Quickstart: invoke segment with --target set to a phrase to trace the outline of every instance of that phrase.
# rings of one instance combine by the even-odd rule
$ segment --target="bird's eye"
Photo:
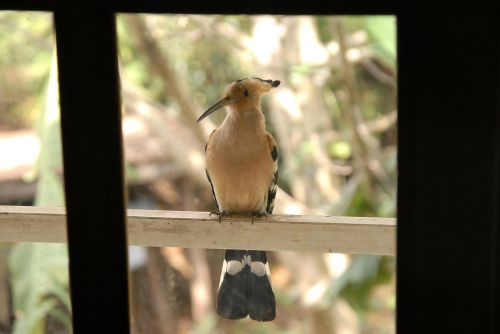
[[[249,94],[249,93],[247,89],[245,89],[244,92],[244,96],[247,96],[248,98]]]

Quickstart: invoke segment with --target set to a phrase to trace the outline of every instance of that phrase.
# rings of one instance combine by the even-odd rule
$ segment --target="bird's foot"
[[[209,216],[215,215],[219,216],[218,217],[219,224],[222,223],[222,217],[230,215],[230,213],[225,211],[219,212],[221,211],[216,210],[209,212]]]
[[[257,218],[264,217],[267,219],[267,213],[259,212],[252,212],[248,215],[251,217],[251,222],[253,226],[254,222],[254,220],[257,216]]]

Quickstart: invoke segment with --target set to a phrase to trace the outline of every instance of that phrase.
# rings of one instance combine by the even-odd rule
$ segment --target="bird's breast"
[[[245,139],[246,138],[218,138],[215,133],[212,141],[207,148],[207,157],[206,155],[207,170],[211,178],[219,207],[219,209],[230,212],[249,212],[262,211],[265,206],[265,200],[273,175],[273,163],[265,136]]]

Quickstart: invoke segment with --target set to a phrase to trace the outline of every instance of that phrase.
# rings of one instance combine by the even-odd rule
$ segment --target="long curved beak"
[[[197,120],[197,122],[199,122],[215,111],[220,109],[230,104],[235,103],[239,100],[235,99],[232,99],[228,97],[225,97],[216,103],[204,112]]]

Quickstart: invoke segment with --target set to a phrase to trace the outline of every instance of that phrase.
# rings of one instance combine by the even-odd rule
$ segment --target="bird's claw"
[[[251,218],[251,223],[253,226],[254,222],[254,220],[257,216],[257,218],[264,217],[265,217],[267,221],[267,213],[255,212],[253,212],[250,214]]]
[[[209,212],[209,216],[216,215],[218,216],[218,219],[219,223],[222,223],[222,218],[225,216],[230,216],[231,214],[230,212],[224,211],[221,212],[217,210],[216,210]],[[266,213],[256,212],[252,212],[246,215],[246,216],[251,218],[251,222],[252,226],[254,223],[254,219],[256,218],[265,217],[266,221],[268,216],[268,214]]]
[[[209,216],[215,215],[219,216],[218,217],[219,224],[222,223],[222,217],[225,216],[229,215],[229,213],[225,211],[219,212],[221,211],[214,210],[209,213]]]

